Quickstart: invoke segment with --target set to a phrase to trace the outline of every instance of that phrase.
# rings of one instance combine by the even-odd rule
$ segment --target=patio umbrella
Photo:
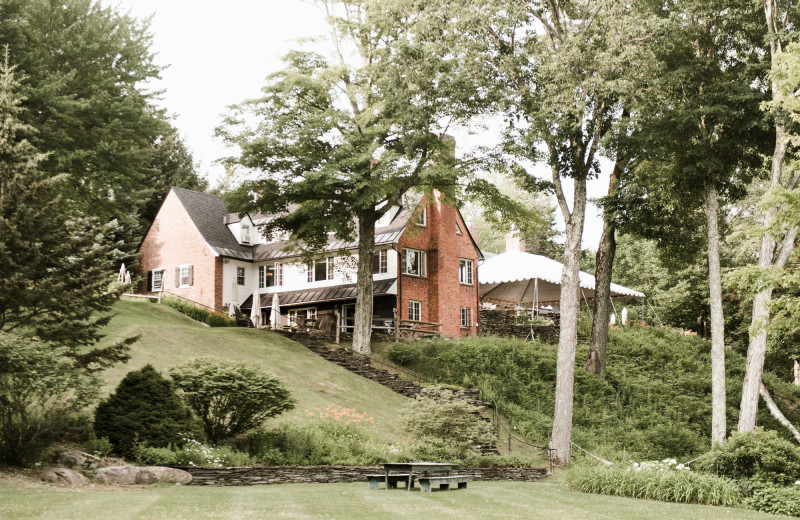
[[[280,325],[279,321],[280,313],[280,305],[278,293],[274,293],[273,295],[271,313],[271,325],[272,329],[277,329]]]
[[[258,289],[256,289],[253,294],[252,301],[252,305],[250,318],[256,328],[260,327],[262,317],[261,312],[260,295]]]
[[[237,284],[236,281],[233,281],[232,284],[231,298],[229,308],[229,316],[233,318],[235,315],[235,308],[238,304]]]
[[[130,271],[126,271],[125,278],[125,283],[127,284],[131,284],[132,282],[131,275]]]
[[[126,275],[125,263],[122,263],[118,276],[118,281],[121,283],[125,283]]]

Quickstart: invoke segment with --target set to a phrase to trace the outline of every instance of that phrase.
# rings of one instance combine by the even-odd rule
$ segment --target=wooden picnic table
[[[419,462],[399,462],[397,463],[384,463],[384,471],[386,486],[389,490],[389,475],[393,472],[399,472],[408,473],[408,484],[406,489],[410,492],[413,481],[415,472],[426,476],[432,473],[440,474],[444,473],[449,476],[453,465],[449,463]]]

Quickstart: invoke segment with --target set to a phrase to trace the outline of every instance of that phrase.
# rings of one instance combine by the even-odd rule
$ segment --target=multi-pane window
[[[245,268],[243,267],[237,267],[236,270],[236,277],[237,285],[245,285]]]
[[[183,265],[176,268],[176,286],[191,286],[193,282],[193,270],[192,265]]]
[[[467,307],[461,307],[460,312],[460,324],[461,328],[470,328],[472,321],[472,309]]]
[[[425,251],[403,248],[403,273],[420,276],[427,276],[427,256]]]
[[[279,287],[283,285],[283,263],[277,263],[259,267],[259,288],[272,287]]]
[[[309,266],[308,271],[308,282],[311,282],[325,280],[333,280],[334,276],[334,257],[326,257],[328,258],[319,259]]]
[[[251,243],[250,242],[250,227],[251,226],[242,224],[241,229],[242,243],[247,244]]]
[[[373,256],[373,274],[382,274],[388,272],[388,250],[382,249],[383,250],[376,251]]]
[[[416,225],[424,227],[427,226],[427,207],[424,207],[418,214],[415,223],[417,224]]]
[[[421,301],[410,300],[409,303],[408,311],[409,316],[409,320],[414,321],[421,321]]]
[[[459,270],[459,279],[460,283],[464,284],[473,285],[473,261],[469,259],[460,259]]]
[[[151,285],[150,290],[153,292],[159,292],[163,290],[163,276],[164,270],[152,270],[151,273]]]

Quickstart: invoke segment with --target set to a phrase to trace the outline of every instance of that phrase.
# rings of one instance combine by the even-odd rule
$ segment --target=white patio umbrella
[[[280,327],[280,305],[278,293],[274,293],[273,295],[270,320],[272,329],[276,329]]]
[[[252,299],[252,305],[250,318],[256,328],[260,327],[261,323],[262,316],[261,312],[260,295],[258,289],[255,289]]]
[[[131,274],[130,271],[126,271],[125,278],[125,283],[127,284],[131,284],[132,282]]]
[[[232,284],[231,296],[229,308],[229,316],[233,318],[235,315],[235,308],[238,304],[237,284],[236,281],[233,281]]]
[[[122,262],[120,270],[118,274],[118,282],[123,283],[125,283],[126,279],[126,270],[124,262],[123,264]]]

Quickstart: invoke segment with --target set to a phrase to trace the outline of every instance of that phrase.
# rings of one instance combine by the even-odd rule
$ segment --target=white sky
[[[157,64],[169,65],[153,88],[164,91],[161,104],[174,117],[173,121],[198,164],[199,170],[214,186],[225,170],[213,162],[230,153],[213,134],[228,106],[258,96],[267,75],[282,68],[281,57],[290,49],[298,46],[301,39],[327,35],[323,11],[308,1],[296,0],[101,0],[105,5],[113,5],[140,18],[153,15],[151,30]],[[582,247],[596,249],[602,228],[602,222],[594,205],[589,205]],[[589,198],[601,196],[607,191],[608,175],[589,183]],[[464,146],[477,138],[460,136],[455,132],[457,146]],[[319,51],[328,51],[323,46]]]

